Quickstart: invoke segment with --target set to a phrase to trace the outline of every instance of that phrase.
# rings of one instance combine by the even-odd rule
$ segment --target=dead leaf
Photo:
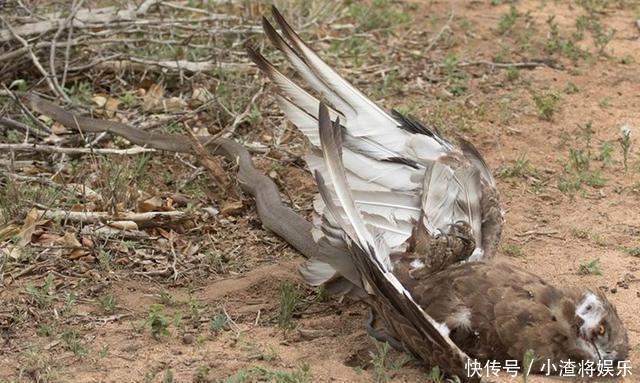
[[[84,197],[88,200],[93,201],[98,201],[102,199],[101,195],[92,189],[87,186],[83,184],[74,183],[70,183],[66,185],[66,189]]]
[[[107,103],[108,97],[104,95],[96,94],[91,99],[91,100],[98,108],[102,108],[105,107],[106,103]]]
[[[84,247],[88,248],[92,248],[94,247],[94,243],[90,238],[86,236],[82,236],[81,238],[81,242]]]
[[[20,241],[19,241],[17,246],[24,247],[31,242],[31,238],[40,217],[40,215],[36,209],[32,208],[30,212],[27,215],[23,224],[21,231],[20,237]]]
[[[6,246],[2,248],[0,248],[0,252],[6,256],[12,258],[13,260],[17,260],[21,258],[22,257],[24,253],[23,248],[17,245],[9,245],[11,246]]]
[[[228,201],[224,201],[221,207],[221,214],[225,216],[230,215],[237,215],[241,213],[243,208],[243,203],[242,201],[232,200],[226,200]]]
[[[161,84],[152,84],[146,92],[142,97],[142,107],[144,111],[148,111],[158,106],[165,92],[164,86]]]
[[[162,103],[163,108],[165,112],[176,112],[184,110],[187,106],[187,103],[182,98],[176,97],[172,97],[167,100],[164,100]]]
[[[204,87],[198,87],[193,89],[191,100],[191,104],[194,106],[199,106],[211,101],[214,97],[208,89]]]
[[[0,228],[0,242],[6,240],[15,236],[19,234],[20,232],[20,228],[18,225],[14,224],[10,224]]]
[[[73,232],[65,232],[64,236],[60,237],[55,243],[56,245],[65,247],[61,253],[67,258],[73,260],[77,259],[85,255],[89,254],[89,251],[83,248],[81,244],[78,240]]]
[[[54,122],[50,128],[52,133],[56,135],[60,135],[68,133],[68,131],[65,126],[58,122]]]
[[[51,245],[53,244],[61,238],[59,235],[50,233],[43,233],[37,238],[36,243],[40,244],[41,245]]]
[[[159,227],[155,229],[157,230],[157,231],[162,237],[167,239],[168,240],[173,241],[176,233],[172,231],[167,231],[162,228]]]
[[[106,115],[111,118],[114,117],[118,109],[119,105],[121,102],[119,98],[117,98],[109,97],[106,103],[105,107],[106,111]]]
[[[155,196],[138,203],[138,210],[141,212],[162,211],[166,211],[166,209],[163,209],[164,202],[162,198],[158,196]]]

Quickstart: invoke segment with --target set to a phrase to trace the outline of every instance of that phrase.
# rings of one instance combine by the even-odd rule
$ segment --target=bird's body
[[[626,332],[612,306],[600,292],[576,288],[560,289],[551,285],[536,275],[504,262],[494,261],[490,262],[467,262],[451,266],[443,271],[417,279],[406,274],[399,279],[408,289],[418,304],[436,321],[446,325],[451,339],[472,358],[482,361],[520,360],[528,349],[534,350],[540,363],[551,361],[557,366],[563,361],[597,360],[601,359],[618,360],[625,359],[627,352],[627,339]],[[579,335],[590,331],[593,325],[588,325],[589,331],[584,326],[589,312],[601,312],[595,326],[605,325],[604,336],[612,339],[606,347],[589,342],[589,337]]]
[[[249,48],[248,55],[279,89],[277,100],[284,113],[308,139],[312,147],[305,160],[316,178],[320,192],[314,203],[316,214],[314,236],[320,245],[340,249],[318,259],[309,259],[301,271],[306,280],[313,285],[325,284],[331,293],[356,296],[368,302],[382,321],[387,332],[407,350],[429,364],[435,364],[465,380],[465,366],[471,358],[483,360],[520,360],[526,350],[532,349],[538,357],[554,361],[620,359],[626,356],[628,345],[626,332],[613,307],[601,293],[588,290],[563,290],[551,286],[535,275],[505,263],[492,262],[504,223],[495,182],[488,167],[479,152],[466,140],[452,142],[437,131],[395,111],[389,113],[381,109],[336,73],[309,48],[274,7],[273,16],[283,32],[281,36],[265,18],[263,24],[267,37],[285,56],[305,82],[333,106],[328,107],[279,71],[260,54]]]

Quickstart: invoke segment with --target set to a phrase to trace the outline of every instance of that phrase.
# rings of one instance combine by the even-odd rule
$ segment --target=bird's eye
[[[606,332],[606,328],[604,324],[602,323],[601,322],[598,328],[598,334],[599,336],[603,336]]]

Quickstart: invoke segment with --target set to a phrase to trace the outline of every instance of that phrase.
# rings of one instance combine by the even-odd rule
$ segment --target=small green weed
[[[560,100],[560,96],[555,92],[551,91],[547,91],[532,95],[537,110],[538,116],[542,119],[547,121],[551,121],[556,113],[558,109]]]
[[[515,4],[511,4],[509,12],[501,15],[499,21],[497,28],[497,32],[502,35],[503,35],[510,31],[515,24],[517,20],[521,15],[517,8]]]
[[[602,271],[599,259],[594,259],[586,263],[580,264],[578,270],[578,274],[583,275],[602,275]]]
[[[539,177],[539,172],[530,162],[523,154],[510,165],[506,165],[497,170],[496,176],[499,178],[524,177]]]
[[[107,293],[97,299],[97,302],[100,307],[105,314],[112,314],[115,312],[117,305],[116,297],[111,293]]]
[[[523,383],[527,383],[528,381],[528,377],[530,374],[533,365],[537,358],[533,350],[530,349],[525,352],[523,356],[522,365],[522,379]]]
[[[55,298],[54,291],[54,280],[53,274],[49,273],[45,279],[45,284],[41,287],[36,287],[30,284],[26,288],[27,293],[31,296],[31,299],[38,307],[45,308],[50,306]]]
[[[85,347],[81,343],[80,341],[82,337],[78,331],[74,329],[71,329],[66,331],[62,334],[62,338],[65,343],[66,348],[73,353],[78,356],[83,356],[87,355],[87,351]]]
[[[285,281],[280,284],[280,311],[278,320],[278,324],[281,328],[285,329],[289,329],[294,326],[292,321],[294,312],[298,303],[298,299],[299,299],[297,291],[295,287],[290,281]]]
[[[520,71],[517,67],[513,66],[508,66],[506,70],[506,77],[507,81],[513,82],[517,81],[520,77]]]
[[[152,304],[150,307],[147,322],[151,329],[152,335],[156,338],[163,336],[168,336],[170,333],[168,329],[170,322],[169,318],[164,314],[164,309],[165,307],[161,304]]]
[[[625,253],[631,256],[636,257],[640,257],[640,246],[636,247],[630,247],[624,248]]]
[[[579,92],[579,89],[576,84],[570,81],[570,82],[567,83],[563,89],[563,92],[566,94],[574,94]]]
[[[219,332],[223,330],[229,326],[229,321],[226,315],[221,313],[217,314],[210,320],[209,325],[210,329],[214,332]]]
[[[375,341],[376,351],[375,353],[371,352],[370,354],[373,367],[374,382],[379,383],[385,383],[390,381],[398,370],[410,360],[410,356],[404,355],[397,359],[391,360],[389,353],[391,348],[388,343]]]
[[[505,254],[509,256],[516,257],[523,257],[524,253],[521,246],[518,245],[513,243],[507,243],[502,246],[502,249]]]
[[[628,166],[628,161],[631,145],[632,140],[631,139],[631,130],[629,125],[624,125],[620,130],[620,139],[619,141],[621,145],[623,152],[623,163],[625,170],[625,174],[628,174],[629,167]]]

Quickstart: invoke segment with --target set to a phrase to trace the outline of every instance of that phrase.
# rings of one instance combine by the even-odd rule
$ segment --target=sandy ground
[[[590,286],[605,288],[629,331],[634,376],[624,381],[637,381],[640,369],[640,323],[637,313],[640,303],[640,260],[624,250],[640,246],[640,164],[638,140],[640,133],[640,29],[634,24],[639,12],[630,1],[622,9],[612,6],[599,16],[603,24],[618,31],[606,49],[611,58],[595,56],[578,64],[559,55],[564,70],[541,66],[531,70],[521,69],[517,81],[507,81],[505,70],[471,66],[468,94],[452,102],[437,84],[430,83],[427,70],[398,78],[404,86],[389,94],[381,93],[378,98],[384,106],[418,104],[413,114],[432,121],[439,110],[452,131],[472,139],[496,174],[526,157],[533,171],[511,177],[498,177],[498,185],[507,214],[500,257],[540,275],[557,286]],[[374,380],[375,369],[370,363],[376,348],[361,326],[367,315],[365,306],[350,301],[320,300],[315,290],[304,286],[296,270],[302,258],[260,227],[250,201],[243,212],[217,229],[243,232],[254,231],[257,240],[248,240],[233,251],[249,261],[237,270],[176,283],[119,272],[103,275],[104,289],[117,297],[117,309],[113,315],[102,314],[93,295],[84,295],[61,321],[79,332],[80,343],[88,354],[79,356],[60,336],[37,336],[38,324],[61,314],[30,307],[25,288],[29,283],[41,284],[44,277],[17,279],[0,291],[1,302],[13,313],[25,313],[21,325],[3,332],[0,360],[0,382],[26,381],[83,382],[123,382],[166,381],[169,369],[175,381],[281,381],[264,371],[302,371],[308,365],[311,382],[366,382]],[[509,12],[509,5],[492,6],[484,2],[453,1],[454,21],[451,25],[456,37],[452,50],[465,59],[493,59],[502,46],[511,47],[515,37],[495,33],[501,15]],[[590,169],[600,170],[607,181],[600,187],[584,185],[574,193],[562,193],[557,186],[567,175],[570,148],[586,148],[582,126],[592,120],[591,149],[595,156]],[[563,33],[570,34],[582,9],[559,2],[521,1],[518,10],[539,27],[536,36],[539,46],[548,38],[547,19],[552,14]],[[297,164],[288,163],[281,171],[279,183],[299,206],[307,208],[314,189],[310,176]],[[447,19],[448,3],[415,1],[414,28],[428,31],[421,37],[428,40]],[[284,331],[277,326],[281,281],[293,281],[301,296],[292,330]],[[152,337],[146,322],[151,304],[164,303],[166,316],[183,313],[183,325],[169,325],[170,336]],[[531,95],[545,89],[562,94],[552,121],[540,119]],[[411,360],[398,369],[387,368],[389,382],[428,381],[426,370]],[[618,140],[620,127],[627,122],[634,132],[627,175],[622,165],[622,152]],[[378,49],[398,54],[397,66],[414,65],[417,59],[389,41]],[[220,331],[210,330],[210,318],[225,311],[234,322]],[[602,275],[579,275],[579,266],[599,258]],[[604,143],[612,144],[612,164],[595,159]],[[65,285],[63,291],[86,291],[90,286],[81,282]],[[358,70],[345,63],[346,78],[358,83]],[[531,53],[510,55],[516,61],[537,58]],[[194,320],[191,302],[196,302],[201,320]],[[562,92],[569,83],[577,85],[577,93]],[[430,23],[428,16],[434,13],[442,15],[438,23]],[[441,109],[444,104],[460,106],[465,111]],[[580,44],[593,51],[592,41],[586,37]],[[390,351],[389,361],[401,360],[402,355]],[[488,382],[516,381],[503,375]],[[470,33],[462,33],[464,20],[472,25]],[[554,379],[536,376],[530,382],[546,382]],[[268,161],[259,160],[259,164],[267,171]],[[442,56],[441,48],[432,54]]]

